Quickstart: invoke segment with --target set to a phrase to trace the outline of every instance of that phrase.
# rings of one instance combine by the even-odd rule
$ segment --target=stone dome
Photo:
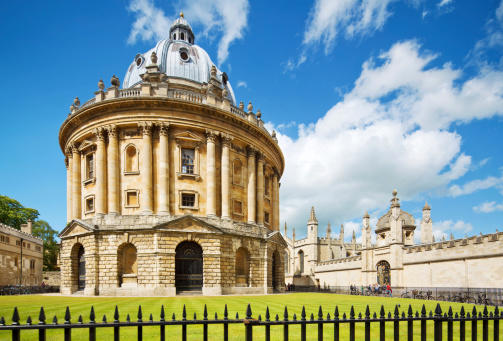
[[[189,80],[201,84],[209,82],[211,76],[210,71],[214,64],[206,51],[199,46],[194,44],[194,36],[191,28],[182,13],[173,23],[170,29],[169,35],[169,39],[164,39],[158,42],[155,47],[145,53],[137,54],[128,68],[122,85],[124,89],[134,87],[138,85],[142,82],[141,75],[146,72],[146,66],[150,64],[152,52],[156,52],[158,59],[158,65],[161,72],[165,74],[170,78],[176,78]],[[217,77],[228,92],[228,97],[234,106],[236,104],[234,93],[231,85],[226,74],[217,68]]]

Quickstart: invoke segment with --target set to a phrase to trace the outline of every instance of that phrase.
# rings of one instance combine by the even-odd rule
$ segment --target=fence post
[[[96,341],[96,328],[92,326],[90,326],[89,329],[89,341]],[[90,319],[90,324],[93,325],[95,324],[95,314],[93,306],[91,306]]]
[[[46,318],[44,309],[41,307],[39,315],[39,325],[45,325],[46,323]],[[45,341],[46,339],[46,330],[41,328],[40,330],[39,328],[39,341]]]
[[[203,341],[208,341],[208,323],[206,322],[204,323],[203,324]],[[207,321],[208,319],[207,306],[205,303],[204,308],[203,317],[203,321]]]
[[[472,312],[472,341],[477,341],[477,315],[476,308],[474,305]]]
[[[224,341],[228,341],[228,321],[227,323],[228,317],[228,313],[227,304],[225,304],[224,315],[224,323],[223,327],[224,335]]]
[[[427,318],[426,311],[424,303],[421,310],[421,320],[420,324],[421,332],[421,341],[426,341],[426,316]]]
[[[284,341],[288,341],[289,339],[289,328],[287,323],[284,323]],[[288,320],[288,313],[287,306],[285,306],[284,315],[284,322],[287,322]],[[251,339],[249,340],[251,341]]]
[[[306,341],[306,325],[305,320],[306,322],[306,315],[305,308],[303,305],[301,315],[301,322],[302,320],[301,327],[301,341]]]
[[[411,306],[409,303],[408,316],[407,328],[408,336],[408,341],[413,341],[413,311]]]
[[[246,312],[245,325],[245,334],[246,332],[245,340],[248,341],[252,341],[253,339],[253,326],[251,322],[252,317],[252,313],[250,304],[248,304]]]
[[[318,341],[323,341],[323,324],[322,322],[318,322]],[[320,304],[319,308],[318,317],[318,321],[323,321],[323,317],[322,308]]]
[[[384,307],[385,306],[381,305],[380,316],[380,341],[385,341],[385,312]]]
[[[461,341],[465,341],[465,315],[464,306],[462,306],[460,312],[460,326],[459,324],[460,331],[460,336],[459,340]]]
[[[160,327],[160,341],[165,341],[165,326],[164,321],[165,323],[165,316],[164,307],[162,304],[161,308],[160,319],[161,324]]]
[[[435,310],[434,325],[434,340],[437,341],[442,341],[442,311],[439,303],[437,303],[437,306]]]
[[[265,326],[265,339],[266,341],[270,341],[270,326],[271,325],[267,324]],[[270,314],[268,306],[266,308],[266,315],[265,313],[266,322],[270,322]]]
[[[14,309],[12,320],[12,325],[19,325],[19,319],[20,321],[19,314],[16,306]],[[12,332],[12,341],[20,341],[20,330],[18,329],[13,329]]]
[[[495,340],[499,340],[499,320],[500,316],[498,306],[495,307],[494,316],[494,320],[493,335],[493,339]]]
[[[64,330],[64,341],[71,341],[71,327],[65,327]],[[64,324],[67,325],[71,324],[71,316],[69,308],[67,305],[64,320],[65,318]]]
[[[483,320],[482,322],[483,326],[483,341],[488,341],[488,313],[487,306],[484,306],[483,315]]]
[[[355,341],[355,315],[354,308],[355,307],[351,306],[350,315],[350,333],[350,338],[349,336],[350,341]]]
[[[448,320],[447,325],[448,323],[447,332],[447,337],[448,341],[453,341],[453,315],[452,308],[450,305],[448,312]]]
[[[370,341],[370,314],[369,305],[366,306],[365,317],[365,341]]]
[[[338,308],[336,305],[334,313],[334,341],[339,341],[339,315]]]

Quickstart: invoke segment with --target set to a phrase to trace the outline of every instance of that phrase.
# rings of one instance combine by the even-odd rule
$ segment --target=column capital
[[[70,144],[71,152],[74,154],[80,154],[79,148],[80,144],[80,143],[74,141]]]
[[[250,145],[248,145],[247,147],[246,145],[246,150],[247,156],[248,158],[252,157],[256,155],[257,149],[256,149]]]
[[[67,159],[68,157],[68,159],[72,157],[72,147],[73,146],[70,145],[66,146],[65,151],[65,155]]]
[[[273,173],[273,177],[275,177],[279,179],[279,172],[277,168],[276,167],[272,167]]]
[[[263,163],[265,162],[265,157],[264,153],[260,152],[261,151],[256,151],[256,153],[257,161]]]
[[[103,127],[99,127],[95,129],[94,128],[93,132],[96,136],[98,140],[99,141],[104,141],[106,136],[106,129]]]
[[[222,133],[221,136],[221,141],[223,146],[231,147],[231,145],[233,138],[231,135]]]
[[[146,135],[151,136],[152,134],[153,123],[148,121],[143,121],[145,122],[139,122],[138,125],[142,133],[142,135]]]
[[[117,126],[113,124],[112,124],[106,127],[106,128],[109,137],[117,137],[119,132],[119,130]]]
[[[168,136],[169,132],[169,123],[160,123],[159,126],[159,131],[160,135],[167,136]]]
[[[65,166],[68,171],[69,168],[70,160],[71,156],[67,155],[66,155],[64,160]]]
[[[206,130],[206,132],[205,133],[207,142],[211,142],[215,143],[216,141],[217,135],[218,137],[218,132],[211,130]]]

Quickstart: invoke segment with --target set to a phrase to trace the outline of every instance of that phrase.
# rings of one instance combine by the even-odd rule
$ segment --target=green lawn
[[[164,305],[167,320],[175,313],[177,319],[181,318],[182,308],[186,305],[188,318],[192,320],[195,312],[198,318],[202,318],[203,308],[207,305],[209,316],[212,320],[217,312],[220,319],[223,315],[225,303],[227,304],[230,318],[238,314],[244,318],[247,304],[251,304],[253,317],[257,318],[260,313],[263,319],[268,306],[273,317],[277,314],[282,318],[285,304],[288,308],[290,319],[296,314],[299,319],[302,308],[304,305],[309,316],[312,312],[316,317],[321,304],[325,318],[328,312],[332,316],[337,305],[341,319],[344,312],[349,316],[350,308],[354,305],[355,312],[364,314],[367,305],[369,305],[371,313],[378,312],[383,304],[386,311],[394,312],[395,305],[399,305],[400,314],[407,311],[410,303],[415,313],[424,303],[428,312],[434,310],[437,302],[408,299],[340,295],[317,293],[297,293],[260,296],[180,297],[159,298],[105,297],[68,297],[35,295],[31,296],[0,296],[0,316],[5,317],[7,323],[11,322],[13,307],[17,305],[23,324],[29,315],[37,324],[40,307],[44,307],[48,322],[52,322],[53,316],[57,316],[59,323],[63,323],[66,306],[70,307],[72,319],[75,323],[81,314],[85,322],[89,321],[90,306],[94,306],[97,321],[101,322],[104,313],[110,323],[113,319],[114,307],[118,304],[120,315],[120,320],[124,321],[128,313],[132,320],[136,320],[138,305],[142,306],[143,320],[148,320],[151,313],[155,320],[159,320],[161,305]],[[230,340],[244,340],[244,325],[230,325],[229,330]],[[144,340],[159,339],[159,326],[154,327],[144,327]],[[189,340],[202,340],[202,326],[188,326]],[[210,340],[222,340],[222,325],[209,325]],[[181,326],[173,326],[166,329],[167,340],[180,340]],[[136,338],[136,328],[121,328],[121,339],[128,340]],[[104,340],[112,337],[112,328],[97,328],[97,340]],[[72,332],[73,340],[88,340],[88,329],[77,329]],[[272,340],[282,340],[283,326],[271,327]],[[450,305],[454,312],[459,312],[463,304],[441,302],[442,311],[447,311]],[[47,336],[47,340],[62,340],[62,330],[49,330]],[[21,340],[38,340],[36,332],[23,330]],[[299,340],[300,326],[290,326],[290,340]],[[325,327],[324,340],[333,340],[333,326],[329,323]],[[254,339],[264,340],[264,327],[254,327]],[[317,326],[308,326],[308,339],[313,340],[317,338]],[[356,331],[357,339],[363,339],[363,324],[357,324]],[[406,339],[406,323],[400,323],[400,339]],[[348,325],[341,325],[341,337],[348,340]],[[372,324],[372,341],[378,337],[378,324]],[[392,339],[392,323],[386,323],[387,339]],[[414,323],[414,339],[419,341],[419,323]],[[0,335],[0,340],[9,340],[10,332],[2,331]],[[433,323],[428,322],[428,334],[432,337]],[[471,312],[474,305],[465,305],[465,311]],[[456,322],[454,326],[455,338],[458,333],[459,327]],[[481,341],[482,324],[480,321],[478,329]],[[467,323],[467,338],[470,334],[470,323]],[[492,321],[490,323],[490,335],[492,335]]]

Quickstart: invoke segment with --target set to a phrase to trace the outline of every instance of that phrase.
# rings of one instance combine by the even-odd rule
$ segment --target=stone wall
[[[59,271],[43,271],[42,274],[42,280],[46,286],[57,286],[59,287],[61,283],[61,272]]]

